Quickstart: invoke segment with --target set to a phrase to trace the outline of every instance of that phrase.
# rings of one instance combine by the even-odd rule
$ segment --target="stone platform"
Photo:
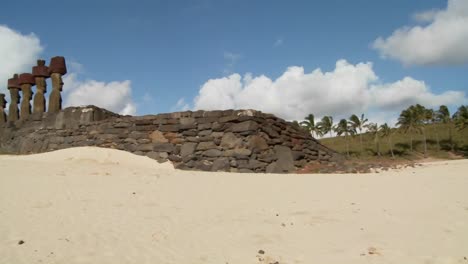
[[[141,116],[122,116],[94,106],[70,107],[55,113],[43,113],[33,114],[26,119],[0,125],[0,153],[21,154],[38,153],[79,146],[94,146],[124,150],[139,155],[144,155],[162,162],[169,160],[179,169],[211,171],[288,173],[296,171],[312,161],[326,163],[342,159],[341,155],[322,145],[307,132],[292,123],[268,114],[253,110],[197,111],[190,111]]]

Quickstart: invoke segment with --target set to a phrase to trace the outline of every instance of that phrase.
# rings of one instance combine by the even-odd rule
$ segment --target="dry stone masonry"
[[[122,116],[94,106],[72,107],[53,113],[34,113],[25,120],[10,122],[0,127],[0,152],[18,154],[37,153],[79,146],[94,146],[118,149],[149,157],[159,161],[171,160],[176,168],[190,170],[242,172],[255,172],[284,173],[293,172],[311,161],[326,163],[342,158],[337,153],[322,145],[307,132],[289,122],[272,115],[253,110],[191,111],[134,117],[130,116]]]
[[[73,107],[62,110],[62,102],[61,93],[63,85],[62,76],[67,73],[65,58],[60,56],[52,57],[47,67],[44,60],[38,60],[31,73],[16,74],[7,82],[11,100],[7,117],[5,113],[6,102],[4,94],[0,94],[0,153],[23,154],[37,153],[79,146],[94,146],[119,149],[146,156],[159,161],[172,161],[175,167],[181,169],[211,171],[283,173],[293,172],[312,161],[324,163],[341,159],[340,155],[322,145],[307,132],[289,122],[272,115],[253,110],[191,111],[135,117],[129,116],[122,116],[94,106],[82,107]],[[46,112],[47,78],[51,78],[53,88],[49,98],[49,104]],[[36,85],[36,92],[33,99],[33,89]],[[34,105],[31,111],[31,98]]]

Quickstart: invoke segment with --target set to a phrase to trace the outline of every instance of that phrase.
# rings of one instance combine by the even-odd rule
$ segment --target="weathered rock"
[[[191,117],[187,117],[185,118],[180,118],[180,124],[184,126],[189,126],[195,124],[196,120],[195,118]]]
[[[205,151],[201,154],[204,156],[211,157],[218,157],[222,155],[222,152],[220,150],[214,149],[210,149]]]
[[[146,138],[148,135],[149,134],[137,131],[132,131],[129,135],[130,138],[137,139]]]
[[[279,145],[275,145],[274,149],[277,160],[278,161],[274,162],[267,166],[267,173],[271,172],[274,173],[284,173],[293,172],[295,169],[294,165],[294,161],[291,149],[287,147]]]
[[[194,162],[193,168],[194,168],[198,170],[207,171],[211,171],[213,163],[214,162],[206,161],[208,160],[204,160],[200,161]]]
[[[136,139],[132,138],[126,138],[124,141],[125,143],[136,144],[138,143]]]
[[[196,150],[203,150],[214,149],[218,147],[213,143],[215,142],[211,142],[207,141],[209,142],[200,142],[197,147]]]
[[[193,154],[195,151],[197,144],[197,143],[188,142],[183,144],[180,151],[180,155],[181,157],[185,157]]]
[[[265,168],[268,164],[269,163],[262,162],[254,159],[250,159],[249,161],[248,168],[253,170],[262,168],[261,169]]]
[[[230,129],[230,131],[235,132],[242,132],[251,131],[255,131],[258,129],[258,125],[256,122],[252,121],[243,121],[245,122],[238,123],[233,125]]]
[[[292,151],[293,160],[298,161],[296,160],[301,160],[305,158],[305,153],[300,151]]]
[[[214,142],[215,138],[214,140],[214,137],[210,136],[203,136],[201,137],[197,137],[198,141],[201,142],[205,142],[210,141]]]
[[[273,138],[279,137],[280,135],[277,131],[270,126],[262,126],[261,129],[263,131],[269,136]]]
[[[254,153],[258,153],[269,148],[269,147],[264,138],[261,137],[256,135],[254,135],[249,137],[247,145],[249,149],[251,149]]]
[[[172,154],[168,156],[168,159],[173,162],[182,162],[182,158],[181,157],[177,155]]]
[[[147,152],[146,155],[148,157],[152,159],[158,160],[159,158],[160,160],[160,156],[158,152],[150,151],[151,152]]]
[[[214,138],[222,138],[224,136],[224,132],[214,132],[210,135]]]
[[[200,137],[202,137],[211,135],[212,131],[213,130],[203,130],[199,132],[198,135]]]
[[[230,163],[228,158],[219,158],[214,161],[212,165],[212,171],[228,171],[230,167]]]
[[[246,159],[251,155],[252,151],[248,149],[244,148],[237,148],[235,149],[231,149],[227,150],[224,152],[224,156],[230,157],[234,157],[239,158]]]
[[[237,137],[234,133],[230,132],[226,133],[225,133],[221,141],[220,146],[226,149],[228,149],[237,148],[242,146],[242,139]]]
[[[236,121],[240,118],[238,116],[230,115],[228,116],[226,116],[219,118],[219,122],[222,123],[226,123]]]
[[[117,128],[127,128],[132,126],[132,124],[128,122],[121,122],[114,124],[114,127]]]
[[[198,124],[198,128],[196,129],[201,130],[208,130],[212,128],[212,123],[200,123],[202,124]]]
[[[137,150],[140,151],[153,151],[153,144],[141,144],[137,146]]]
[[[161,125],[159,130],[163,132],[178,132],[180,128],[180,126],[178,125]]]
[[[166,152],[171,153],[175,150],[175,146],[173,144],[169,143],[154,143],[153,146],[153,150],[157,152]]]
[[[151,143],[151,140],[150,139],[142,138],[143,139],[138,139],[137,142],[139,144],[146,144]]]
[[[164,136],[164,135],[161,131],[157,130],[156,130],[149,134],[149,137],[153,143],[166,143],[170,141]]]

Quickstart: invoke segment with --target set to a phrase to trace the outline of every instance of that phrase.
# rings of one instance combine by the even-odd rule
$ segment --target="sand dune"
[[[91,148],[76,148],[37,155],[23,156],[0,156],[0,263],[263,263],[468,263],[468,160],[437,162],[418,167],[373,174],[317,175],[276,175],[215,173],[175,171],[169,163],[160,164],[150,159],[115,150]]]

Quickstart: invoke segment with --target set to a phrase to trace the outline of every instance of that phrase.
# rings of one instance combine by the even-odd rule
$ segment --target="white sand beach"
[[[217,173],[177,171],[169,163],[159,164],[151,159],[116,150],[93,148],[75,148],[48,153],[26,156],[0,156],[0,263],[113,263],[172,263],[176,264],[205,263],[229,264],[262,263],[329,263],[468,263],[468,160],[448,161],[429,163],[417,167],[372,174],[311,174],[289,175]]]

